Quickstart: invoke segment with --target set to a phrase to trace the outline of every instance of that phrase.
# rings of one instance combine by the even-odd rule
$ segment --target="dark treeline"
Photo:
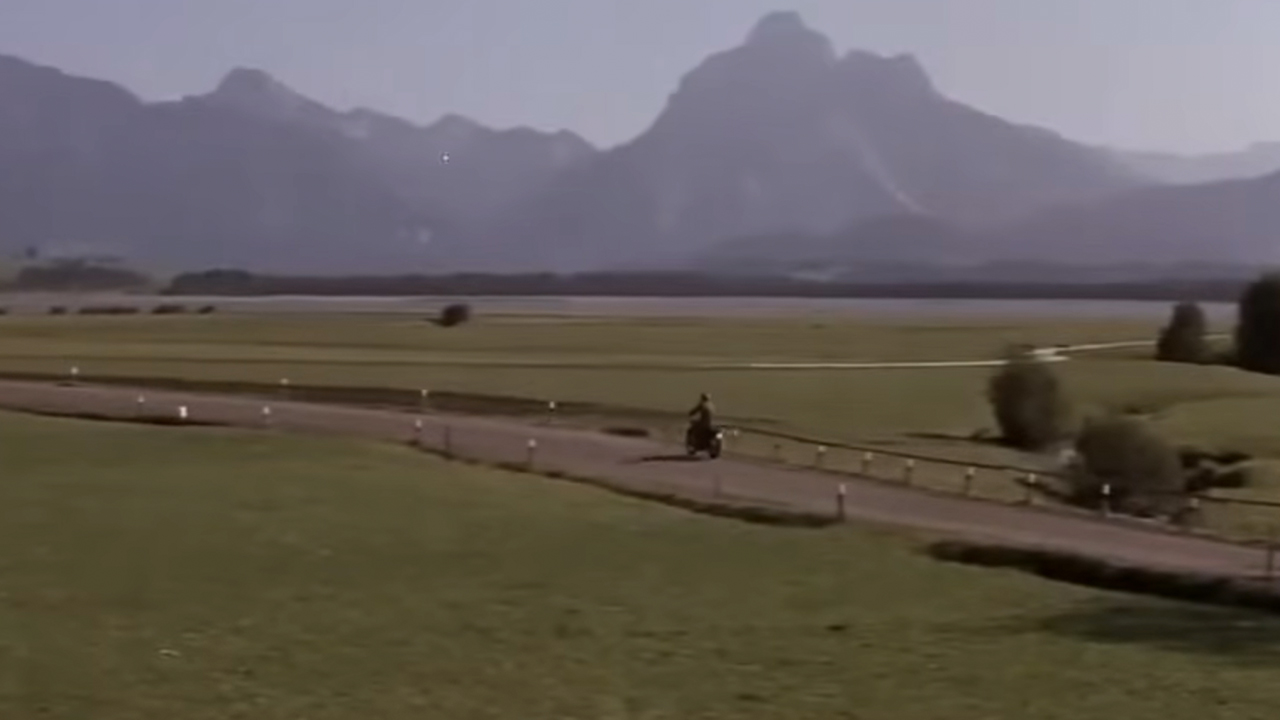
[[[147,276],[127,268],[98,265],[85,261],[68,260],[24,267],[9,281],[3,289],[22,291],[65,292],[104,291],[130,290],[144,287],[151,281]]]
[[[1101,283],[990,282],[824,282],[775,277],[722,276],[682,272],[497,275],[482,274],[320,277],[259,275],[243,271],[218,270],[177,275],[164,292],[170,295],[249,296],[288,295],[335,296],[577,296],[658,297],[893,298],[980,299],[1077,299],[1234,302],[1248,282],[1244,280],[1165,280]]]

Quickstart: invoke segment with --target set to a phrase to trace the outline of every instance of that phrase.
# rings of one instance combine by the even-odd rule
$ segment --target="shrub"
[[[198,314],[205,315],[212,314],[216,312],[216,307],[212,305],[202,306],[198,311]]]
[[[183,314],[187,312],[186,306],[179,304],[167,303],[157,305],[152,308],[152,314],[160,315],[175,314]]]
[[[1210,464],[1197,467],[1188,476],[1186,482],[1186,488],[1189,493],[1200,493],[1217,489],[1240,489],[1253,485],[1255,470],[1248,465],[1223,466]]]
[[[78,309],[78,314],[83,315],[117,315],[136,314],[139,312],[139,308],[131,306],[85,306]]]
[[[458,303],[448,305],[442,309],[436,321],[437,324],[442,327],[455,327],[466,323],[470,321],[472,313],[471,307],[468,304]]]
[[[1070,474],[1074,499],[1081,504],[1096,504],[1102,500],[1104,486],[1110,486],[1112,507],[1117,510],[1137,514],[1153,514],[1181,506],[1187,486],[1182,459],[1177,449],[1157,435],[1142,421],[1119,417],[1109,417],[1088,422],[1077,439],[1076,448],[1078,461]]]
[[[1162,330],[1157,342],[1157,359],[1161,361],[1198,364],[1207,362],[1210,358],[1210,350],[1206,341],[1207,322],[1203,311],[1197,303],[1183,302],[1175,306],[1168,324]]]
[[[1280,374],[1280,274],[1271,273],[1260,278],[1248,286],[1239,300],[1236,333],[1236,360],[1241,369],[1270,374]]]
[[[1007,356],[1008,362],[990,378],[988,389],[988,397],[1003,439],[1008,444],[1021,449],[1042,450],[1070,436],[1071,426],[1071,408],[1057,375],[1049,365],[1026,352],[1011,350]]]
[[[48,313],[50,315],[65,315],[68,311],[66,307],[62,306],[53,306],[49,308]]]

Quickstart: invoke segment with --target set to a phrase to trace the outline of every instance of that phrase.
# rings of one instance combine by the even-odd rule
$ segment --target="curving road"
[[[822,473],[734,459],[695,463],[673,456],[674,449],[648,440],[617,437],[583,431],[471,416],[417,415],[393,411],[298,403],[265,402],[249,398],[100,387],[2,381],[0,385],[0,407],[21,411],[131,419],[144,415],[178,417],[183,407],[189,419],[248,428],[268,426],[284,430],[350,436],[383,441],[416,442],[427,448],[452,451],[456,456],[491,463],[525,463],[532,456],[536,470],[588,477],[618,488],[665,492],[698,499],[835,514],[837,487],[845,483],[847,518],[919,529],[949,536],[1067,550],[1133,564],[1231,575],[1260,574],[1266,561],[1262,549],[1178,533],[1134,521],[1102,518],[1064,509],[1016,507],[926,492],[870,480],[853,480]]]

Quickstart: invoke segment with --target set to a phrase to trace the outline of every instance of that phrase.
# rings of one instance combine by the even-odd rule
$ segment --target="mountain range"
[[[1260,146],[1235,156],[1189,158],[1120,152],[1073,142],[1045,129],[1008,122],[944,96],[913,57],[843,52],[790,11],[765,15],[739,46],[714,54],[684,76],[652,124],[635,139],[601,150],[569,131],[493,130],[454,114],[425,126],[366,109],[339,111],[303,96],[258,69],[233,69],[213,91],[173,102],[147,103],[118,86],[0,56],[0,252],[112,255],[141,266],[177,270],[225,267],[300,273],[439,271],[576,271],[618,267],[735,266],[789,271],[852,263],[1025,261],[1107,263],[1151,260],[1271,263],[1279,224],[1280,147]]]
[[[1180,184],[1200,184],[1260,177],[1280,172],[1280,142],[1264,142],[1253,144],[1242,150],[1196,156],[1149,152],[1120,152],[1118,157],[1135,171],[1165,183]]]

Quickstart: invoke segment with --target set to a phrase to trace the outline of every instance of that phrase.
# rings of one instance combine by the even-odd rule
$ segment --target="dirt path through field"
[[[107,387],[0,381],[0,408],[64,415],[88,415],[124,419],[161,416],[176,418],[184,407],[189,421],[328,434],[407,443],[416,441],[430,450],[449,450],[458,457],[491,463],[526,463],[531,457],[536,470],[594,479],[619,488],[674,494],[694,499],[793,509],[813,513],[835,514],[837,489],[844,482],[847,492],[845,503],[847,518],[938,532],[949,536],[1067,550],[1139,565],[1228,574],[1259,574],[1266,559],[1261,549],[1182,534],[1128,520],[1110,520],[1062,509],[1017,507],[936,494],[910,488],[737,459],[708,462],[686,461],[673,448],[647,440],[479,417],[431,414],[417,415],[394,411],[299,403],[270,402],[249,398]]]

